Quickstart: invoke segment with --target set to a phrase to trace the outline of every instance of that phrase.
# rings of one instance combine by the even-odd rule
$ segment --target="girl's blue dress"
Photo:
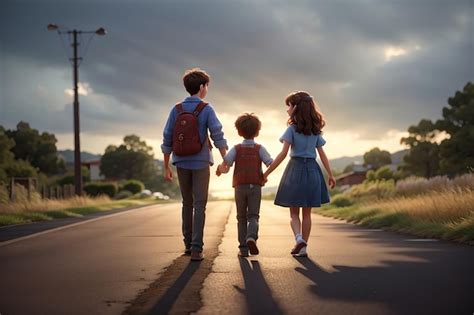
[[[290,160],[281,179],[275,199],[274,204],[286,207],[319,207],[323,204],[329,202],[329,194],[322,171],[319,165],[316,161],[316,148],[325,145],[325,140],[319,135],[311,135],[307,136],[296,132],[295,126],[290,125],[280,139],[281,142],[286,141],[291,144]]]

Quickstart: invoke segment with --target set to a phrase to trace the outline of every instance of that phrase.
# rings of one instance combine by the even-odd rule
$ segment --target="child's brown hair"
[[[238,131],[239,135],[245,138],[246,139],[252,139],[258,135],[259,131],[261,128],[261,123],[258,117],[252,113],[245,113],[241,115],[240,115],[235,122],[235,126]]]
[[[316,135],[320,134],[325,124],[322,114],[317,110],[313,98],[306,92],[303,91],[294,92],[289,94],[285,100],[286,105],[288,106],[292,105],[296,107],[289,119],[287,124],[296,126],[296,131],[305,135],[309,135],[313,134]]]
[[[191,95],[193,95],[197,94],[200,90],[200,86],[208,84],[210,81],[210,76],[203,70],[199,68],[194,68],[192,69],[186,70],[184,75],[183,76],[183,83],[187,92]]]

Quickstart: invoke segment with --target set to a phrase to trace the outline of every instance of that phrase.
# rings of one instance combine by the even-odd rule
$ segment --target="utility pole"
[[[55,24],[49,24],[47,28],[51,31],[57,31],[59,35],[68,34],[73,36],[73,40],[72,44],[73,50],[73,58],[71,58],[73,64],[74,98],[73,104],[74,122],[74,172],[75,194],[78,196],[82,196],[82,183],[80,147],[80,117],[78,87],[79,80],[78,79],[78,73],[79,61],[83,59],[78,56],[78,34],[89,34],[102,36],[106,34],[105,28],[100,28],[95,31],[82,31],[74,29],[75,30],[64,30]]]
[[[74,100],[73,104],[74,118],[74,169],[75,179],[74,178],[75,185],[75,193],[78,197],[82,195],[82,181],[80,147],[80,114],[79,107],[78,84],[78,59],[77,50],[78,46],[77,39],[77,31],[73,29],[73,48],[74,54],[73,58],[74,80]]]

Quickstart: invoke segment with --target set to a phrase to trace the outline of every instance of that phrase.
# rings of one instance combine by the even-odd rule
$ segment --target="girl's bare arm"
[[[317,150],[320,158],[328,174],[328,180],[330,188],[334,188],[336,183],[335,179],[332,173],[328,159],[323,148],[324,147],[318,147]]]
[[[277,168],[286,157],[287,156],[290,145],[288,142],[284,141],[282,151],[278,154],[274,160],[266,170],[263,175],[265,180],[272,171]]]

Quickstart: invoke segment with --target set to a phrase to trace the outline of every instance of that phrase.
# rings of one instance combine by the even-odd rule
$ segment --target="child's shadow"
[[[273,297],[271,290],[265,280],[259,262],[255,260],[248,260],[244,258],[239,258],[239,262],[244,280],[245,290],[236,285],[233,285],[237,291],[245,295],[247,306],[248,314],[284,314]]]
[[[422,262],[384,261],[384,266],[357,267],[347,266],[332,266],[338,271],[328,272],[318,264],[307,258],[295,258],[304,268],[296,266],[295,270],[314,282],[309,288],[311,292],[323,300],[332,300],[357,303],[364,302],[382,304],[398,314],[452,314],[454,309],[464,308],[469,309],[471,303],[467,303],[465,297],[459,296],[454,299],[450,294],[437,294],[435,299],[431,294],[438,291],[442,286],[438,279],[440,278],[436,265]]]

